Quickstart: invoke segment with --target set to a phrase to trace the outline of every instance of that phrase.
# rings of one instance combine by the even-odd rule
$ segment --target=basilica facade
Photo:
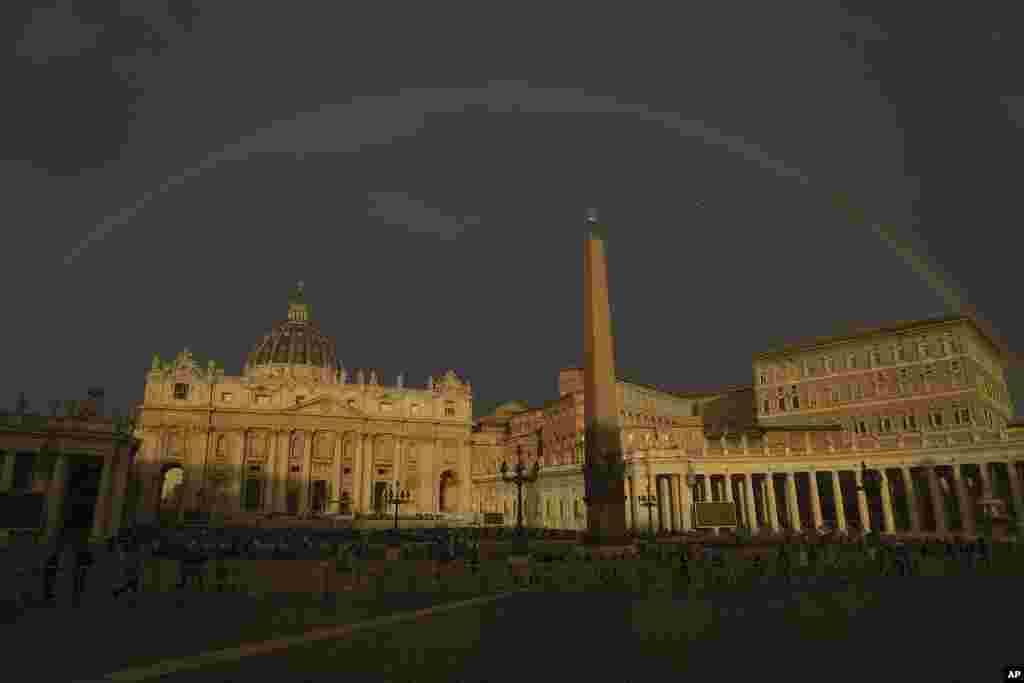
[[[375,372],[358,371],[351,377],[338,360],[334,344],[313,321],[301,284],[289,300],[288,314],[252,347],[240,376],[229,376],[211,360],[204,368],[187,349],[167,364],[155,357],[147,378],[136,433],[143,444],[135,465],[141,496],[136,520],[151,523],[161,516],[174,518],[191,509],[219,512],[229,519],[254,522],[271,517],[307,518],[317,516],[386,514],[390,495],[397,490],[408,497],[401,514],[469,512],[472,411],[472,387],[452,370],[428,381],[426,387],[406,387],[400,375],[394,385],[383,385]]]

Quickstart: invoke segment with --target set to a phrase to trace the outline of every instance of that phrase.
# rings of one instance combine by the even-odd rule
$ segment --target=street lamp
[[[509,473],[510,469],[507,462],[503,460],[500,470],[503,482],[516,484],[518,492],[517,517],[517,534],[523,535],[522,518],[522,488],[524,484],[536,482],[539,475],[540,465],[539,457],[534,463],[532,468],[527,468],[523,463],[521,453],[522,449],[521,445],[517,445],[517,461],[512,474]]]
[[[411,496],[409,490],[400,490],[399,482],[395,481],[394,486],[389,486],[384,492],[384,501],[385,505],[393,505],[395,509],[394,524],[394,529],[397,533],[398,527],[398,513],[400,505],[411,501]]]

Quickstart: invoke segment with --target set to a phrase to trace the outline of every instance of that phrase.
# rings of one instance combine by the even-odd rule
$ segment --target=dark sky
[[[597,207],[606,226],[619,373],[642,382],[682,388],[750,382],[752,354],[777,341],[827,333],[844,323],[926,317],[970,300],[1013,346],[1024,334],[1013,280],[1024,101],[1017,65],[1024,62],[1018,23],[1005,16],[969,14],[960,5],[877,3],[884,13],[852,12],[825,0],[773,3],[642,4],[481,3],[439,13],[437,3],[102,2],[63,1],[8,11],[0,29],[17,54],[7,57],[2,210],[9,248],[3,260],[7,313],[2,372],[11,404],[22,389],[38,410],[50,399],[80,398],[91,383],[104,385],[114,408],[139,400],[153,352],[168,358],[184,347],[237,373],[250,346],[286,313],[286,299],[296,280],[304,280],[314,313],[348,368],[376,368],[386,383],[405,371],[407,384],[423,386],[428,375],[450,366],[473,380],[479,414],[506,399],[540,402],[555,397],[557,370],[581,362],[582,256],[586,208]],[[896,246],[832,207],[833,192],[846,192],[871,221],[889,224]]]

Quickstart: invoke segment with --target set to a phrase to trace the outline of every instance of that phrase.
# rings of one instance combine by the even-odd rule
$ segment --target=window
[[[890,417],[881,417],[879,421],[879,431],[883,433],[888,433],[892,431],[892,422]]]
[[[968,425],[972,424],[970,410],[968,407],[954,408],[954,420],[957,425]]]
[[[770,411],[770,402],[768,399],[764,399],[763,401],[762,412],[767,415]]]
[[[905,382],[909,380],[909,369],[905,368],[901,368],[899,371],[899,379],[901,382]]]
[[[765,385],[768,384],[768,378],[766,373],[765,372],[761,372],[759,376],[759,381],[761,385]]]
[[[777,398],[778,397],[782,397],[784,394],[784,390],[782,387],[778,387],[776,391]]]
[[[985,408],[986,421],[989,427],[993,426],[993,415],[990,409]]]
[[[953,375],[960,373],[962,367],[959,360],[951,360],[950,363],[950,370]]]
[[[863,399],[863,386],[858,382],[853,385],[854,393],[854,399],[859,400]]]
[[[257,394],[255,397],[257,405],[265,405],[269,404],[270,400],[269,395],[261,394]]]
[[[347,404],[350,408],[355,408],[356,406],[356,400],[354,399],[348,399]]]
[[[949,340],[941,340],[941,355],[946,356],[950,354],[950,344]]]
[[[852,399],[852,386],[848,383],[842,386],[841,395],[841,399],[844,401],[848,401]]]
[[[174,398],[180,400],[184,400],[188,398],[189,390],[189,384],[183,383],[176,383],[174,386]]]
[[[852,353],[848,355],[847,362],[847,368],[851,370],[857,369],[857,355]]]
[[[822,360],[824,371],[825,373],[829,374],[833,373],[833,362],[832,358],[828,357],[823,357]]]
[[[782,398],[778,398],[778,410],[781,411],[785,411],[786,409],[786,401],[785,397],[780,397]]]
[[[297,405],[302,403],[305,399],[305,396],[301,395],[297,395],[295,398],[295,402]]]
[[[229,403],[227,402],[232,402],[233,397],[232,393],[228,392],[222,392],[221,397],[222,402]]]
[[[831,387],[831,399],[834,404],[840,401],[840,391],[839,387]]]
[[[803,376],[808,378],[811,374],[811,370],[809,361],[805,358],[802,362]]]
[[[918,345],[918,354],[919,358],[926,358],[929,354],[928,350],[928,346],[926,342],[920,342]]]
[[[893,352],[894,360],[897,362],[901,362],[905,361],[905,351],[903,345],[899,345],[893,348]]]
[[[870,355],[871,359],[872,367],[876,367],[882,364],[880,351],[876,350],[872,350]]]
[[[794,410],[800,410],[800,402],[798,394],[794,393],[792,396],[792,406]]]
[[[934,379],[935,369],[933,364],[930,363],[923,366],[923,370],[922,375],[925,380],[930,381]]]
[[[816,408],[816,401],[813,393],[809,393],[807,403],[807,407],[811,409]]]
[[[867,434],[868,430],[866,421],[862,420],[855,421],[855,429],[856,433],[861,434]]]
[[[903,416],[903,429],[907,431],[917,431],[916,415],[910,414]]]
[[[292,465],[289,470],[293,473],[297,473],[301,472],[301,466],[299,465]]]
[[[943,418],[941,411],[934,411],[929,414],[930,423],[933,428],[941,428],[943,422],[942,418]]]
[[[445,411],[445,415],[449,417],[454,417],[456,413],[455,404],[450,402],[446,404]]]

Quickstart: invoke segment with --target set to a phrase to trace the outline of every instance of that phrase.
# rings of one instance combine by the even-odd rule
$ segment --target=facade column
[[[471,443],[468,438],[459,440],[459,457],[458,462],[460,482],[460,487],[459,501],[460,513],[465,514],[472,512],[471,502],[472,490],[472,479],[471,462],[472,456]],[[539,491],[545,473],[542,469],[540,475],[537,485]]]
[[[1016,522],[1019,529],[1024,529],[1024,496],[1022,496],[1022,487],[1018,470],[1015,461],[1008,459],[1006,463],[1012,503],[1016,516]]]
[[[780,526],[774,482],[774,473],[770,472],[766,475],[765,486],[766,484],[770,527],[773,532],[779,532]]]
[[[889,482],[886,471],[884,467],[878,467],[880,482],[880,491],[883,515],[883,533],[891,534],[896,531],[892,502],[890,493]]]
[[[702,502],[710,502],[712,499],[710,487],[711,482],[711,478],[709,474],[704,474],[701,478],[701,484],[703,495]]]
[[[393,485],[397,481],[400,488],[404,485],[404,465],[403,461],[404,457],[404,439],[397,434],[394,438],[394,451],[393,460],[394,464],[392,482],[389,482],[389,485]],[[394,511],[389,508],[389,513]]]
[[[685,531],[683,519],[683,507],[685,498],[682,491],[681,476],[677,474],[670,475],[670,485],[672,489],[673,499],[674,504],[673,509],[673,524],[675,529],[680,532]]]
[[[802,530],[802,522],[801,522],[795,478],[795,473],[791,471],[786,471],[785,477],[787,496],[787,507],[789,514],[791,530],[798,532]]]
[[[954,463],[952,467],[954,478],[954,485],[960,511],[961,523],[961,527],[964,532],[968,534],[973,534],[977,531],[974,516],[974,511],[963,479],[962,466],[960,463]]]
[[[915,485],[910,468],[907,466],[901,466],[901,473],[906,493],[906,499],[911,533],[920,533],[922,529],[921,523],[920,512]]]
[[[312,512],[312,508],[313,454],[314,442],[317,436],[316,431],[310,430],[304,431],[304,440],[303,493],[300,502],[300,515],[304,517],[309,516]]]
[[[375,471],[376,445],[376,437],[368,434],[362,434],[362,443],[363,481],[362,480],[364,510],[369,513],[375,511],[373,497],[373,484]]]
[[[823,517],[818,487],[817,476],[816,470],[812,470],[808,473],[809,479],[809,490],[812,518],[812,523],[815,529],[820,529],[823,525]]]
[[[864,489],[862,472],[859,468],[855,468],[854,472],[855,476],[858,511],[862,532],[867,532],[871,530],[871,524],[866,493]]]
[[[631,473],[630,475],[624,478],[625,494],[627,498],[626,511],[626,522],[628,531],[632,531],[635,525],[635,519],[633,515],[633,498],[634,496],[633,477]],[[559,515],[561,515],[562,509],[562,499],[560,495],[558,498],[559,508]]]
[[[431,511],[435,513],[441,513],[440,486],[440,475],[444,460],[443,440],[439,438],[435,438],[431,473]],[[515,506],[518,505],[518,498],[509,498],[513,501],[510,508],[513,516],[512,526],[514,526],[515,510]],[[510,463],[514,468],[516,460]]]
[[[277,432],[276,437],[277,445],[275,461],[276,480],[274,488],[274,512],[280,514],[287,513],[287,484],[289,473],[289,460],[292,435],[290,431],[282,430]]]
[[[351,510],[353,514],[364,511],[363,503],[364,499],[362,481],[364,465],[362,455],[362,433],[349,431],[345,435],[343,453],[351,449],[352,457],[352,467],[350,485],[352,499]]]
[[[926,466],[929,488],[936,525],[936,532],[940,534],[948,534],[948,523],[945,511],[944,497],[938,481],[938,477],[935,466]]]
[[[748,525],[752,532],[758,531],[758,523],[756,511],[756,501],[754,496],[752,483],[753,473],[748,472],[743,475],[745,496],[747,502],[746,509]]]
[[[331,505],[336,515],[342,512],[341,502],[342,494],[344,490],[343,482],[344,470],[344,433],[339,433],[335,432],[333,436],[333,443],[334,457],[333,462],[334,468],[334,477],[333,498],[336,502]]]
[[[638,527],[642,526],[642,520],[639,511],[638,495],[636,474],[634,473],[632,484],[631,514],[637,528]],[[575,524],[575,519],[574,510],[571,509],[569,514],[571,515]],[[576,504],[572,503],[571,507]]]
[[[835,520],[838,530],[845,533],[847,530],[844,501],[840,477],[840,471],[829,471],[832,484],[834,505],[836,520]]]
[[[62,453],[57,455],[51,480],[47,493],[47,521],[46,536],[47,540],[53,540],[62,527],[67,478],[70,465],[69,456]],[[105,467],[103,477],[109,478]],[[103,489],[101,484],[101,494]]]

